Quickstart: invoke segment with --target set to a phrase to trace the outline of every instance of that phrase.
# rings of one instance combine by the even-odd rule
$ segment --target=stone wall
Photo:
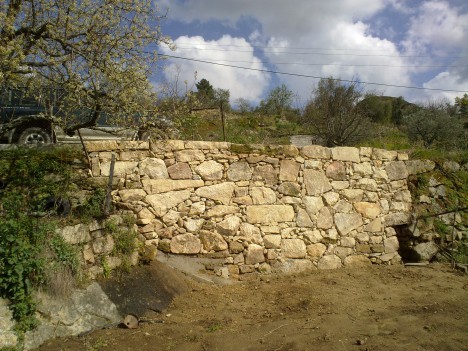
[[[116,154],[114,200],[118,208],[135,212],[141,240],[148,246],[156,246],[159,250],[175,254],[200,255],[225,259],[225,264],[218,271],[225,276],[254,272],[284,271],[311,268],[327,269],[345,266],[369,264],[392,264],[400,262],[399,244],[394,227],[411,222],[412,197],[407,186],[407,175],[427,171],[432,165],[409,160],[407,154],[366,147],[343,147],[329,148],[312,145],[302,147],[286,146],[242,145],[219,142],[208,142],[171,140],[157,143],[139,142],[96,142],[87,144],[93,177],[108,177],[112,154]]]

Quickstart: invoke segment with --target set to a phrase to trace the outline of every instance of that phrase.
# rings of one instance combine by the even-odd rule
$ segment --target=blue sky
[[[311,77],[329,77],[373,83],[379,83],[384,85],[363,84],[363,90],[391,96],[402,96],[411,101],[420,102],[445,98],[453,102],[454,98],[464,93],[458,92],[401,88],[397,86],[464,91],[468,92],[468,0],[432,0],[428,1],[410,0],[241,0],[164,0],[156,2],[162,11],[168,10],[168,18],[161,24],[163,33],[171,37],[177,49],[163,47],[159,49],[164,54],[185,58],[186,60],[170,58],[165,61],[161,75],[170,83],[178,80],[180,89],[184,89],[180,82],[187,81],[189,88],[198,80],[206,77],[215,88],[230,89],[232,103],[238,98],[245,98],[255,105],[274,87],[284,83],[296,94],[298,108],[306,102],[318,80]],[[270,73],[266,71],[282,72],[287,74]]]

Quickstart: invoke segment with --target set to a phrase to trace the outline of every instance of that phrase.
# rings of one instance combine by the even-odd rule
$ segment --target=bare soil
[[[161,312],[146,312],[145,319],[137,329],[118,328],[98,330],[80,337],[53,340],[43,345],[39,350],[73,351],[77,350],[96,351],[145,350],[212,351],[248,350],[257,351],[335,350],[350,351],[393,351],[397,350],[420,351],[468,350],[468,275],[455,271],[444,265],[437,264],[422,267],[384,266],[349,270],[315,271],[305,274],[290,276],[256,276],[236,284],[224,286],[204,284],[186,279],[187,290],[175,298],[168,308]]]

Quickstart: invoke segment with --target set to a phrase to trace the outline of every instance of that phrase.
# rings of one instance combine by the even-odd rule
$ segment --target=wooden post
[[[112,155],[110,167],[109,178],[106,196],[104,206],[104,208],[103,213],[106,218],[109,214],[110,208],[111,196],[113,180],[114,173],[115,159],[115,154],[113,153]]]
[[[223,137],[223,141],[226,141],[225,126],[225,119],[223,107],[223,101],[221,98],[220,105],[220,109],[222,125]]]
[[[77,133],[78,135],[83,149],[87,160],[88,161],[88,165],[91,171],[91,175],[92,173],[92,164],[87,150],[82,137],[79,129],[77,129]]]

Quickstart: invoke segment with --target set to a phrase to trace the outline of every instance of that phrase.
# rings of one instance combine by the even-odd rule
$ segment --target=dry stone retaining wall
[[[108,177],[112,153],[116,154],[114,200],[118,207],[135,212],[141,240],[165,252],[190,255],[203,254],[209,257],[225,259],[225,265],[218,271],[225,276],[254,272],[285,271],[312,268],[327,269],[374,263],[381,264],[400,263],[399,244],[394,227],[410,222],[412,205],[407,180],[408,174],[426,171],[431,165],[414,164],[405,153],[369,148],[340,147],[330,148],[312,145],[302,147],[288,146],[241,145],[222,142],[211,142],[170,140],[156,143],[140,142],[96,142],[87,144],[93,177]]]

